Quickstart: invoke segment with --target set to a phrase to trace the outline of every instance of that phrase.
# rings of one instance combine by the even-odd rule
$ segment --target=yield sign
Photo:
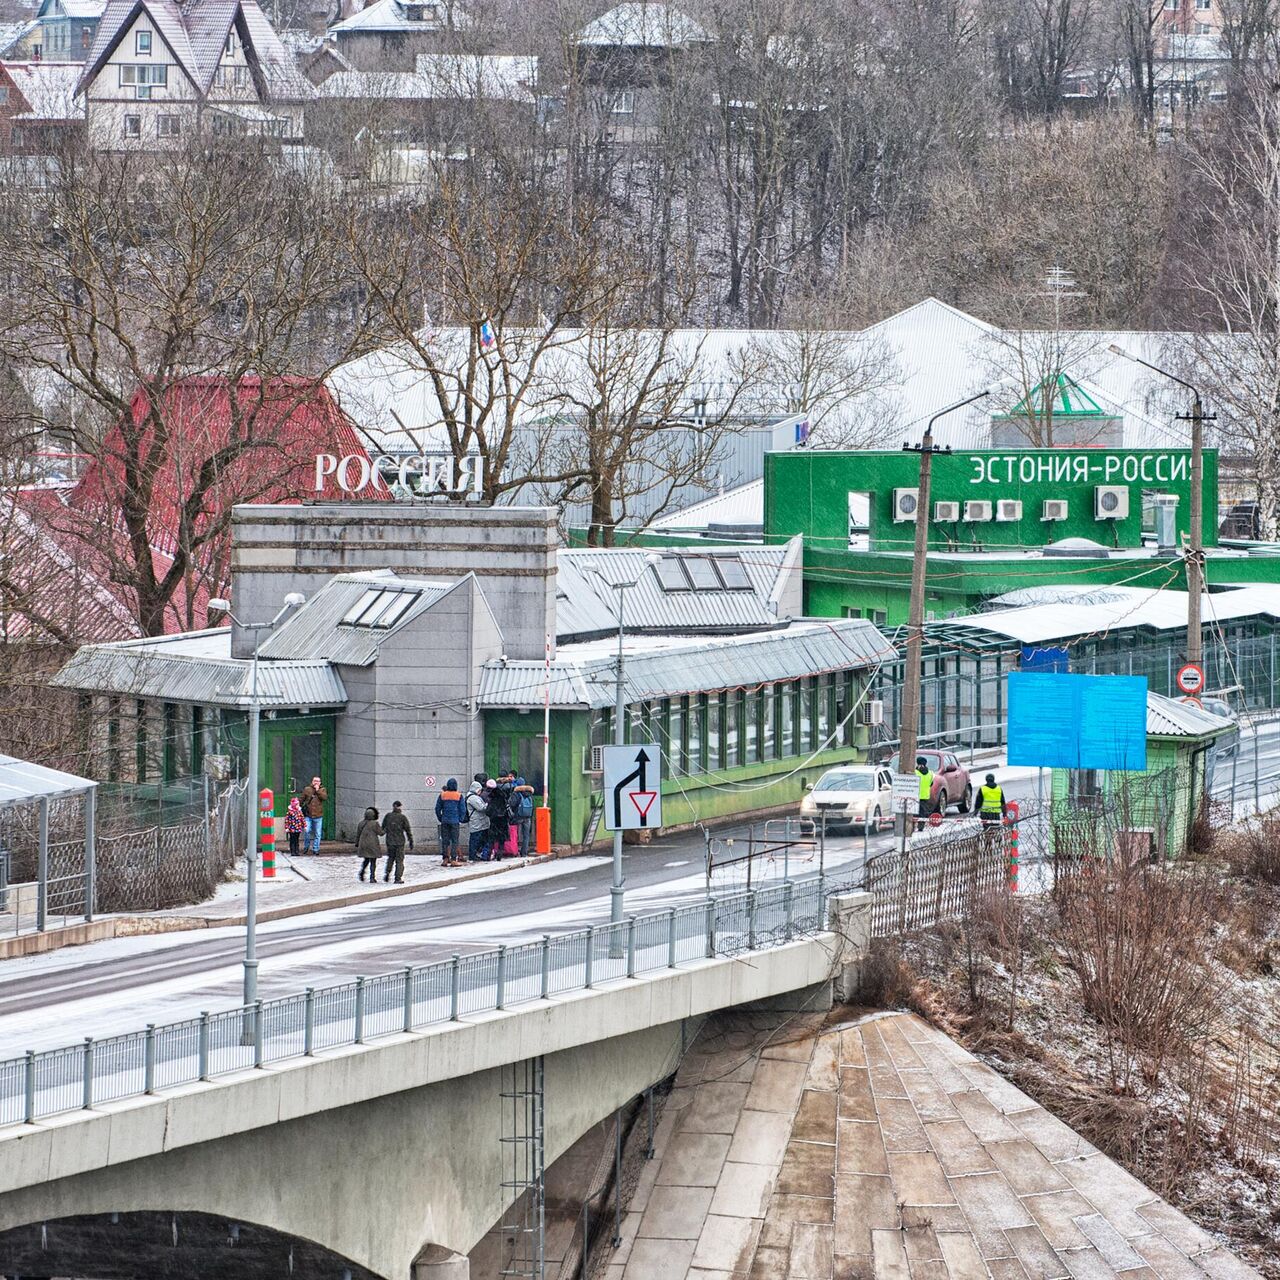
[[[661,826],[661,763],[659,751],[651,743],[605,747],[603,753],[604,824],[608,830],[621,830],[655,828]]]

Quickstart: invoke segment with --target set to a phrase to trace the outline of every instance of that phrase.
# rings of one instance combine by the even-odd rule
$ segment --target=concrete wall
[[[408,574],[454,580],[474,571],[500,628],[506,653],[513,658],[543,659],[546,635],[555,635],[556,515],[551,508],[491,507],[457,503],[378,503],[354,501],[296,506],[278,505],[238,506],[233,513],[232,598],[236,613],[250,622],[271,618],[288,592],[314,593],[327,578],[340,572],[387,568]],[[247,657],[251,649],[246,636],[233,637],[234,653]]]
[[[589,1126],[676,1066],[683,1020],[820,983],[847,962],[831,934],[744,956],[708,961],[445,1026],[287,1062],[196,1086],[0,1131],[0,1233],[23,1224],[83,1214],[156,1209],[213,1213],[279,1230],[321,1245],[388,1280],[405,1280],[420,1247],[432,1242],[465,1254],[496,1219],[502,1206],[498,1184],[499,1067],[540,1054],[546,1055],[547,1161],[551,1161]]]

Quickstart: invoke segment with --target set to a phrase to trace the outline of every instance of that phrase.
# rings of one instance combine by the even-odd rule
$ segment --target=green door
[[[331,839],[335,832],[334,817],[336,810],[336,780],[334,775],[335,729],[333,718],[326,716],[303,717],[262,722],[260,734],[260,786],[269,787],[274,793],[276,818],[282,817],[292,796],[300,794],[314,776],[320,776],[328,793],[324,817],[325,836]]]

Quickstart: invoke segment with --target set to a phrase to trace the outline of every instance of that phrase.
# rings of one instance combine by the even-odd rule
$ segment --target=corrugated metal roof
[[[366,666],[373,662],[383,641],[403,628],[451,590],[457,584],[402,577],[389,570],[340,575],[330,580],[304,605],[283,622],[261,646],[260,655],[276,659],[321,659],[341,665]],[[371,587],[383,586],[417,592],[418,598],[393,626],[385,629],[340,625],[340,621]]]
[[[796,623],[786,629],[724,639],[711,646],[699,637],[652,638],[624,649],[626,695],[629,702],[690,693],[753,687],[770,682],[829,672],[874,667],[896,654],[882,633],[869,621],[852,619]],[[607,642],[562,647],[551,665],[551,700],[554,707],[602,708],[613,704],[616,661]],[[489,662],[482,670],[479,700],[481,707],[537,707],[543,704],[547,686],[546,667],[538,661]]]
[[[53,799],[81,794],[96,787],[95,782],[78,776],[6,755],[0,755],[0,809],[34,802],[43,799]]]
[[[787,572],[799,572],[798,559],[788,556],[788,545],[763,547],[718,547],[694,545],[681,547],[651,548],[570,549],[559,552],[557,559],[557,636],[564,639],[601,635],[617,629],[618,591],[608,584],[633,581],[636,585],[625,592],[624,616],[627,632],[726,632],[775,627],[788,620],[779,617],[771,602],[779,593],[779,578]],[[751,582],[751,591],[665,591],[646,558],[654,555],[737,560]]]
[[[711,527],[763,529],[764,511],[764,479],[757,479],[661,516],[652,522],[649,527],[653,531],[704,530]]]
[[[51,681],[56,687],[210,706],[242,708],[247,702],[251,685],[251,660],[231,658],[229,629],[169,638],[83,646]],[[291,707],[338,707],[346,704],[346,692],[339,675],[327,661],[273,661],[261,660],[258,665],[258,695],[264,706]]]
[[[1231,721],[1211,714],[1191,704],[1178,701],[1149,691],[1147,702],[1147,734],[1151,736],[1196,738],[1228,732],[1235,727]]]

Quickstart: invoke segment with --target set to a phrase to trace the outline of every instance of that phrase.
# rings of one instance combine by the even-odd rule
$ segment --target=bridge
[[[532,1180],[591,1127],[673,1072],[702,1018],[718,1010],[781,998],[809,1002],[849,990],[871,931],[871,897],[810,882],[675,910],[564,938],[445,963],[111,1039],[0,1063],[0,1174],[0,1273],[13,1276],[136,1275],[139,1269],[206,1276],[295,1276],[302,1280],[465,1280],[468,1254],[522,1192],[510,1175],[512,1147],[531,1153]]]

